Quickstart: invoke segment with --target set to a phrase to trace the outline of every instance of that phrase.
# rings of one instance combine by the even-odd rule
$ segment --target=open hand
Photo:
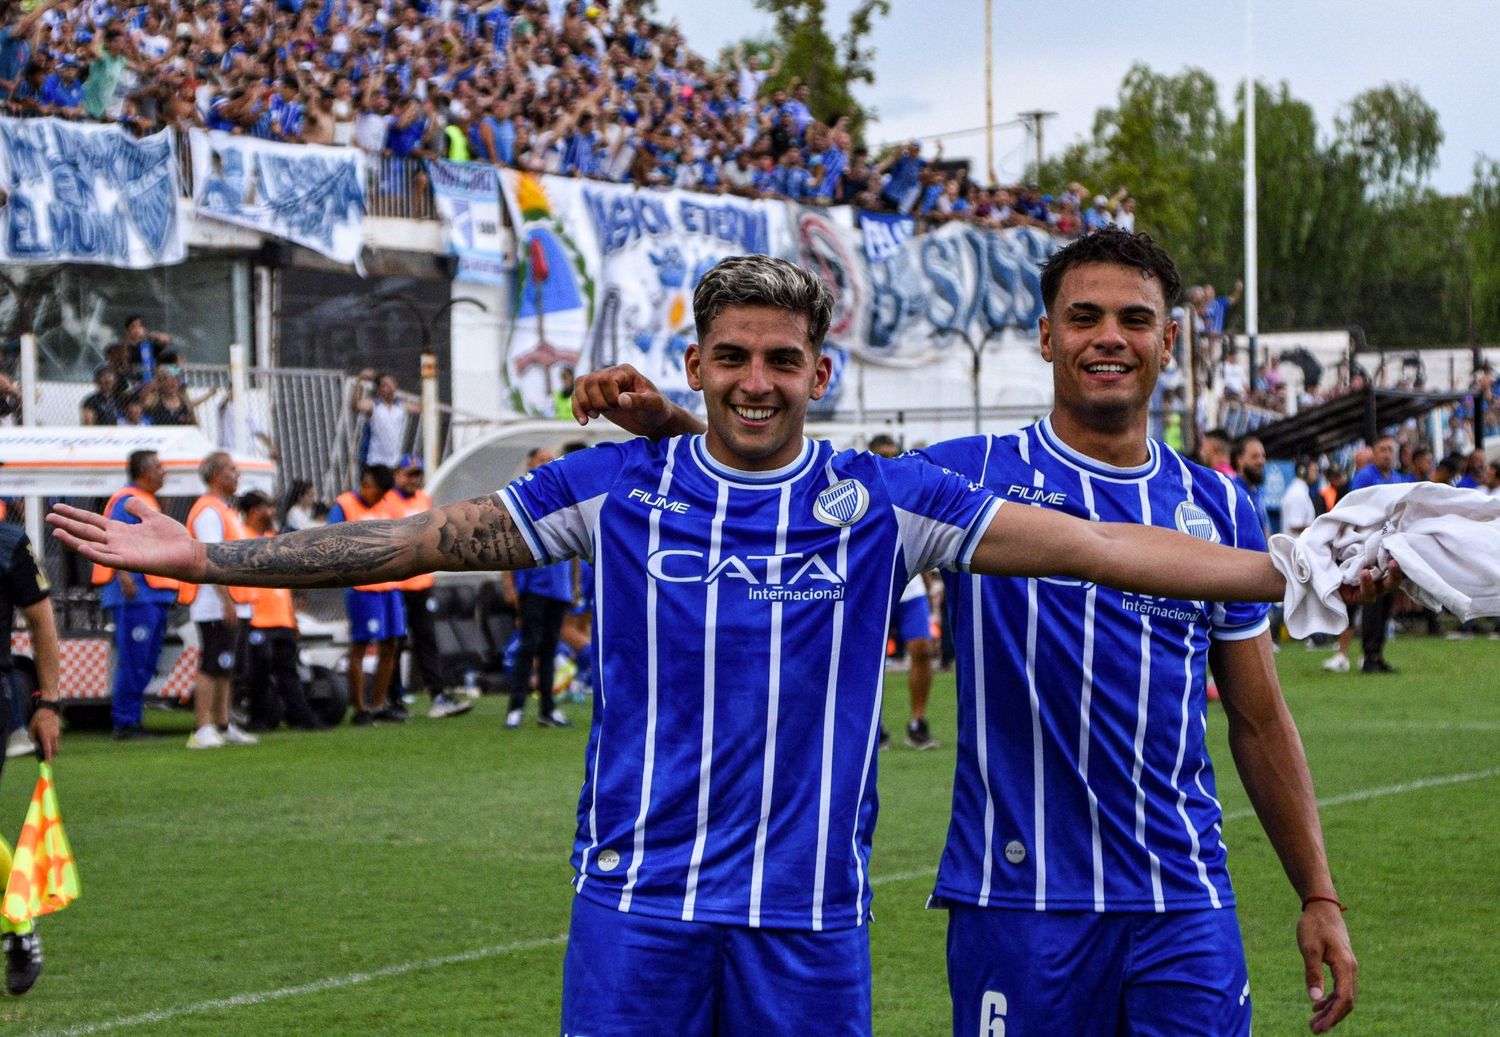
[[[203,545],[192,537],[180,523],[150,508],[139,499],[132,496],[125,504],[126,510],[141,520],[137,525],[108,519],[103,515],[56,503],[47,518],[55,537],[67,547],[95,562],[117,570],[144,573],[201,583],[207,557]]]

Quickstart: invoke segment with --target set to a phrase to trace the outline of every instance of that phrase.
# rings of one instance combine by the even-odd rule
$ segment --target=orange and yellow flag
[[[13,861],[0,912],[10,922],[19,923],[60,910],[80,894],[78,870],[63,827],[50,764],[41,763],[39,776],[21,833],[16,844]]]

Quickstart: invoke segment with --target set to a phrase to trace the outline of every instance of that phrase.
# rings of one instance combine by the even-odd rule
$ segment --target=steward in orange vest
[[[100,602],[114,624],[115,655],[111,692],[111,716],[116,740],[127,740],[148,737],[142,726],[145,690],[155,675],[170,609],[177,599],[180,588],[178,581],[94,566],[92,582],[101,588]],[[155,495],[164,486],[165,474],[155,451],[144,450],[130,453],[127,463],[128,485],[112,496],[103,513],[108,518],[128,524],[138,524],[141,520],[125,509],[133,497],[153,511],[161,511]]]
[[[414,665],[411,669],[412,692],[425,688],[433,698],[428,717],[439,718],[459,715],[472,709],[472,702],[450,698],[444,692],[444,684],[435,626],[434,603],[430,592],[435,582],[432,573],[415,575],[400,584]],[[414,453],[402,457],[394,474],[395,484],[383,500],[393,518],[404,518],[431,510],[433,505],[430,497],[422,487],[424,471],[422,458]]]
[[[362,480],[360,491],[345,491],[336,498],[335,510],[330,513],[329,522],[383,520],[401,517],[392,514],[386,502],[389,492],[375,483],[371,483],[368,478]],[[376,592],[399,589],[403,581],[388,581],[380,583],[358,586],[352,589],[367,592]],[[373,502],[367,502],[365,494],[367,486],[373,487],[370,492],[375,498]],[[391,471],[375,465],[387,473]]]
[[[345,600],[350,626],[350,651],[347,670],[350,701],[354,709],[351,724],[363,726],[380,721],[405,721],[407,712],[396,703],[387,708],[387,698],[401,640],[407,634],[402,596],[397,591],[401,580],[353,587],[347,591]],[[393,517],[384,499],[394,484],[392,469],[382,465],[366,465],[362,471],[359,491],[347,491],[339,496],[329,513],[328,522],[388,520]],[[370,643],[378,644],[377,666],[367,699],[362,661]]]
[[[291,728],[302,730],[322,730],[325,726],[308,704],[298,669],[298,637],[292,590],[284,588],[254,588],[253,593],[251,627],[248,637],[248,658],[247,681],[250,692],[251,723],[255,729],[272,730],[284,719]],[[273,503],[267,495],[258,491],[250,491],[239,498],[238,504],[247,537],[268,537],[277,535],[272,527]]]
[[[226,502],[211,492],[197,498],[190,510],[185,524],[190,531],[194,528],[196,521],[205,511],[213,510],[221,521],[225,543],[248,538],[238,513]],[[239,604],[250,604],[255,600],[256,588],[229,586],[227,590],[232,601]],[[199,588],[193,584],[184,584],[179,597],[187,605],[196,599]]]

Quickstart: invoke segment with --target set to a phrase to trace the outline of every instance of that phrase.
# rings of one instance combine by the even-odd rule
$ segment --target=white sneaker
[[[443,692],[433,697],[427,716],[431,718],[440,718],[459,715],[469,712],[473,707],[472,700],[456,701]]]
[[[254,745],[259,744],[260,739],[256,736],[245,731],[232,722],[227,727],[223,737],[224,743],[230,745]]]
[[[27,730],[23,727],[12,732],[6,744],[5,755],[6,759],[26,756],[35,753],[36,747],[30,738]]]
[[[505,722],[506,729],[518,729],[522,726],[524,718],[524,712],[520,709],[508,711]]]
[[[1341,652],[1337,652],[1322,664],[1322,668],[1326,671],[1338,673],[1346,673],[1350,671],[1350,663],[1347,655]]]
[[[215,749],[224,747],[227,743],[224,737],[214,725],[205,725],[194,732],[188,740],[187,747],[191,749]]]

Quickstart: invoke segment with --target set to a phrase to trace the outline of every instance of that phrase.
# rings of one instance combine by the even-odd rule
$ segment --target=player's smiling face
[[[1132,267],[1110,263],[1091,263],[1072,268],[1063,277],[1048,315],[1040,320],[1042,356],[1054,366],[1055,409],[1092,420],[1083,422],[1143,420],[1160,371],[1169,362],[1177,328],[1169,318],[1160,281]]]
[[[706,445],[716,461],[747,471],[771,470],[792,462],[800,451],[808,403],[825,395],[831,374],[832,360],[815,352],[809,340],[805,316],[768,306],[728,306],[715,318],[702,341],[689,347],[684,360],[690,387],[703,392],[707,417]]]

